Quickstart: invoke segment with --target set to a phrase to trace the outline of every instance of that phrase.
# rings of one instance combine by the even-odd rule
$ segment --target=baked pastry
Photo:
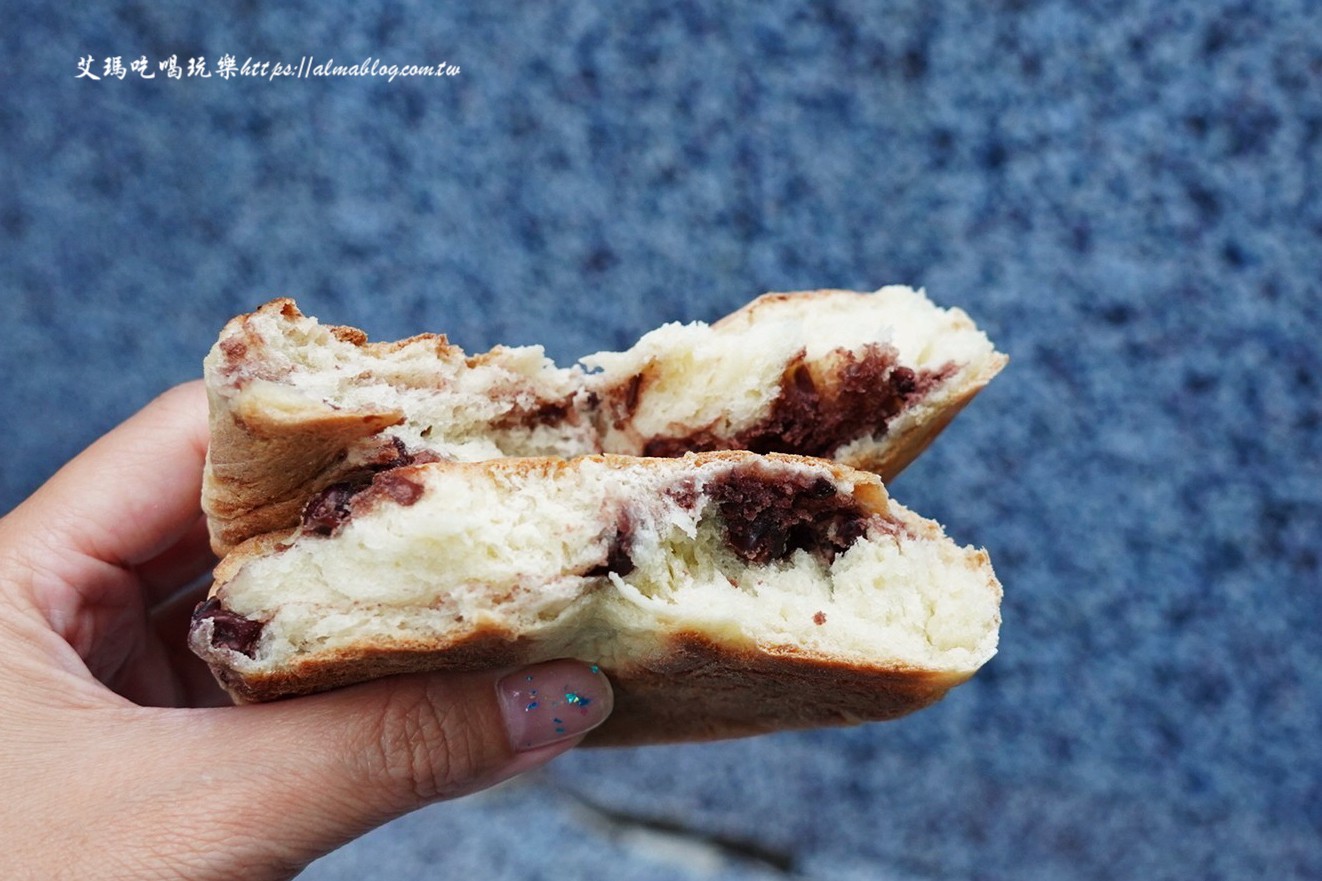
[[[365,484],[375,473],[419,461],[476,461],[505,456],[571,456],[599,453],[672,457],[690,451],[737,449],[828,457],[890,478],[899,472],[1002,367],[1006,360],[960,309],[940,309],[911,288],[887,287],[870,294],[828,290],[764,296],[714,324],[669,324],[648,334],[626,353],[598,353],[569,368],[556,367],[538,347],[502,347],[471,357],[441,336],[426,334],[397,342],[373,343],[358,329],[323,325],[299,312],[292,299],[275,300],[228,323],[205,362],[212,436],[202,498],[218,555],[253,535],[294,525],[309,497],[338,482]]]
[[[792,728],[888,719],[924,707],[973,674],[996,650],[1001,589],[984,551],[956,546],[938,526],[891,501],[877,475],[820,459],[729,451],[667,459],[602,456],[402,465],[380,472],[369,483],[323,489],[306,507],[301,523],[291,530],[255,537],[221,561],[210,598],[195,611],[189,642],[238,701],[265,701],[406,671],[503,668],[571,656],[600,664],[615,689],[615,711],[594,737],[598,744],[633,744],[723,738]]]

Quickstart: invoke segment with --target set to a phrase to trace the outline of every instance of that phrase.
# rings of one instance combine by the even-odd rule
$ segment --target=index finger
[[[35,538],[39,546],[127,569],[152,559],[184,537],[199,519],[203,467],[208,443],[207,402],[200,379],[171,388],[65,465],[44,485],[5,518],[5,526],[16,531],[20,545]]]

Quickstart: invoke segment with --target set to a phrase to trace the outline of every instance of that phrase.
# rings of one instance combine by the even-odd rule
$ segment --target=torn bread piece
[[[569,368],[556,367],[539,347],[498,347],[472,358],[440,335],[425,334],[398,342],[374,343],[355,328],[324,325],[302,314],[292,300],[277,300],[229,322],[204,364],[213,433],[202,495],[215,550],[220,555],[250,536],[291,526],[308,497],[340,481],[364,483],[383,470],[428,460],[475,461],[508,456],[573,456],[598,453],[675,457],[689,451],[737,449],[828,457],[893,478],[1007,362],[962,310],[937,308],[920,292],[896,286],[868,294],[829,290],[764,296],[714,324],[666,324],[623,353],[598,353]]]
[[[673,456],[692,451],[739,449],[830,458],[875,472],[888,481],[900,472],[1007,362],[962,310],[937,308],[920,291],[893,285],[870,294],[837,290],[765,295],[714,324],[669,324],[649,333],[625,353],[599,353],[582,359],[585,365],[599,370],[592,388],[601,402],[598,417],[605,452],[652,456]]]
[[[501,669],[567,656],[599,664],[613,682],[616,709],[594,742],[628,744],[714,739],[787,729],[891,719],[928,705],[978,670],[996,651],[1001,590],[985,551],[956,546],[937,526],[891,501],[876,475],[816,458],[716,451],[671,459],[607,456],[515,459],[402,466],[381,473],[356,491],[326,491],[310,501],[297,528],[247,541],[221,562],[210,597],[195,611],[189,643],[239,701],[266,701],[407,671]]]

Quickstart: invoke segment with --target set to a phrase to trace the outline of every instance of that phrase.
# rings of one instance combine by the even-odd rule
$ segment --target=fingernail
[[[497,686],[503,715],[510,742],[515,751],[526,751],[584,734],[602,723],[609,715],[613,706],[613,697],[609,681],[597,666],[570,660],[560,660],[530,667],[504,677]]]

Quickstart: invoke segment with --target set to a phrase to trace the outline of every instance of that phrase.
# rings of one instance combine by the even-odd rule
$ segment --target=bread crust
[[[591,745],[630,746],[662,742],[710,741],[789,730],[848,725],[894,719],[936,703],[951,688],[966,680],[968,675],[899,667],[868,666],[810,654],[790,645],[760,650],[731,648],[697,633],[681,632],[669,636],[656,656],[622,670],[606,670],[615,691],[615,707],[610,720],[590,737]]]
[[[877,474],[888,484],[914,461],[973,399],[1008,363],[1008,356],[998,355],[981,369],[967,377],[957,388],[949,389],[942,400],[932,405],[933,414],[928,418],[910,421],[899,430],[889,433],[885,444],[877,443],[867,445],[839,458],[842,462],[856,468]]]
[[[346,413],[310,404],[293,418],[276,419],[247,394],[224,400],[213,390],[209,390],[211,439],[204,469],[203,505],[212,529],[212,547],[219,556],[249,537],[287,527],[296,521],[309,496],[360,471],[362,466],[346,461],[345,452],[352,443],[379,435],[381,431],[404,420],[402,412]]]
[[[742,649],[720,644],[700,633],[680,632],[667,636],[652,655],[630,665],[602,665],[615,693],[613,714],[585,742],[591,746],[632,746],[720,740],[783,731],[892,720],[934,704],[971,674],[902,667],[870,666],[814,655],[788,645],[765,650]],[[238,703],[264,702],[314,693],[399,674],[513,669],[547,660],[530,639],[499,628],[484,628],[457,642],[437,648],[420,642],[318,655],[276,673],[240,676],[224,666],[212,666],[220,682]]]

